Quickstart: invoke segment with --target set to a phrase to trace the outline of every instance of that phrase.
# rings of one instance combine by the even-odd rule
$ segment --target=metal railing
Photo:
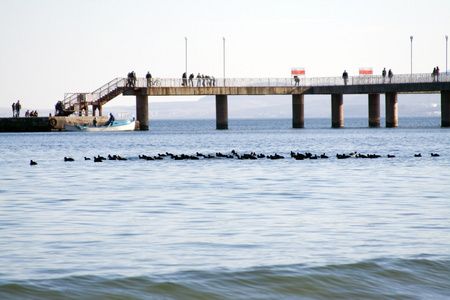
[[[158,86],[149,84],[146,78],[136,78],[134,85],[129,88],[143,88],[150,87],[154,88],[163,87],[247,87],[290,87],[301,86],[305,87],[324,86],[340,86],[345,85],[343,77],[315,77],[309,78],[303,77],[299,77],[297,82],[292,78],[194,78],[193,80],[178,78],[152,78],[153,82],[158,82]],[[405,84],[406,83],[430,83],[438,81],[441,82],[450,82],[450,74],[442,73],[438,76],[433,76],[429,73],[425,74],[407,74],[395,75],[391,78],[371,75],[349,76],[347,81],[347,85]],[[111,93],[115,92],[119,89],[123,90],[128,87],[127,78],[116,78],[90,93],[66,93],[63,102],[64,108],[73,107],[79,100],[79,95],[84,94],[89,95],[89,102],[95,102]]]
[[[67,108],[72,107],[79,101],[79,94],[83,94],[87,95],[89,99],[88,102],[95,102],[112,92],[120,88],[125,88],[126,84],[126,78],[115,78],[109,82],[91,93],[66,93],[63,102],[63,107]]]
[[[293,78],[228,78],[200,79],[194,78],[191,82],[188,78],[185,82],[182,78],[162,78],[154,79],[160,82],[159,87],[181,87],[185,86],[192,87],[257,87],[296,86],[296,85],[309,87],[320,86],[339,86],[344,85],[344,81],[342,77],[313,77],[312,78],[300,77],[297,84]],[[348,76],[347,85],[393,84],[414,83],[431,83],[435,81],[444,82],[450,82],[450,74],[441,73],[438,77],[434,77],[429,73],[425,74],[407,74],[395,75],[391,78],[372,75]],[[142,88],[148,87],[146,78],[137,78],[135,87]]]

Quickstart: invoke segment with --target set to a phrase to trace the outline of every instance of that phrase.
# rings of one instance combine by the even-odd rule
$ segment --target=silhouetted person
[[[148,71],[146,75],[147,83],[147,87],[151,87],[152,83],[152,76]]]
[[[348,78],[348,74],[346,70],[344,70],[342,77],[344,81],[344,84],[347,85]]]
[[[389,83],[391,83],[393,76],[394,76],[392,70],[390,69],[388,73],[389,81]]]
[[[110,115],[110,117],[108,121],[105,125],[107,126],[112,125],[115,120],[115,117],[111,114],[113,113],[108,114]]]
[[[386,69],[385,67],[382,72],[383,83],[385,83],[385,79],[387,74]]]
[[[20,116],[20,112],[21,108],[20,100],[18,100],[16,104],[16,117],[19,117]]]
[[[185,71],[182,75],[182,86],[187,86],[187,75]]]

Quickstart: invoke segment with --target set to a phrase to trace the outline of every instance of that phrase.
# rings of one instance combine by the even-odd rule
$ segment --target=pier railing
[[[154,88],[165,87],[209,87],[213,86],[224,87],[252,87],[301,86],[305,87],[324,86],[340,86],[345,85],[344,79],[339,76],[334,77],[314,77],[310,78],[304,77],[299,77],[297,82],[294,78],[212,78],[194,78],[193,80],[178,78],[153,78],[150,84],[146,78],[137,78],[132,82],[131,87],[127,78],[116,78],[92,92],[93,93],[66,93],[63,103],[65,109],[74,108],[76,103],[80,102],[80,95],[84,94],[88,96],[83,98],[91,103],[100,102],[106,102],[120,94],[127,88],[143,88],[150,87]],[[431,73],[421,74],[407,74],[395,75],[391,78],[373,75],[348,76],[347,85],[367,85],[417,83],[431,83],[436,81],[443,82],[450,82],[450,74],[443,73],[438,76],[432,76]]]
[[[195,78],[191,81],[189,79],[185,80],[178,78],[158,78],[153,80],[159,83],[156,85],[152,85],[152,87],[181,87],[185,86],[192,87],[220,86],[235,87],[246,87],[250,86],[254,87],[277,86],[305,86],[309,87],[320,86],[335,86],[344,85],[344,79],[339,76],[334,77],[314,77],[310,78],[304,77],[299,77],[298,83],[292,78],[206,78],[199,79]],[[435,81],[446,82],[450,82],[450,75],[444,73],[434,77],[430,73],[423,74],[407,74],[395,75],[391,78],[372,75],[348,76],[347,85],[393,84],[412,83],[431,83]],[[135,86],[141,88],[147,87],[147,78],[137,78]]]

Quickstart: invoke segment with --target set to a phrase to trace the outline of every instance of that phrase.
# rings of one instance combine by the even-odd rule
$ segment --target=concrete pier
[[[335,128],[341,128],[344,126],[343,107],[343,94],[332,94],[331,104],[332,120],[332,127]]]
[[[302,94],[293,94],[292,97],[292,112],[293,128],[304,128],[304,95]]]
[[[380,127],[380,94],[369,94],[368,99],[368,109],[369,127]]]
[[[349,84],[343,85],[341,77],[313,78],[302,78],[299,85],[295,85],[292,78],[251,78],[227,79],[225,86],[220,78],[203,86],[188,87],[183,86],[181,78],[158,79],[154,86],[148,87],[146,78],[138,78],[135,86],[129,87],[126,78],[116,78],[98,89],[88,95],[74,94],[64,99],[64,108],[67,112],[84,110],[88,112],[84,105],[92,105],[94,113],[97,108],[102,116],[101,106],[120,94],[136,97],[136,112],[141,130],[148,130],[148,96],[216,96],[216,129],[228,129],[228,117],[227,96],[232,95],[292,95],[292,128],[304,128],[304,95],[331,95],[332,128],[339,128],[344,127],[343,105],[343,95],[354,94],[368,94],[368,117],[369,127],[380,127],[380,94],[386,94],[386,127],[398,127],[398,117],[397,94],[408,93],[414,94],[425,93],[435,94],[441,92],[441,99],[442,127],[450,127],[450,76],[442,75],[439,82],[434,82],[428,74],[406,74],[395,76],[391,82],[387,83],[379,76],[354,76],[349,79]]]
[[[397,93],[395,92],[389,92],[387,93],[386,94],[386,127],[391,127],[389,128],[398,127],[398,112],[397,97]]]
[[[444,90],[446,91],[441,91],[441,127],[450,127],[450,91],[448,90]]]
[[[216,129],[228,129],[228,110],[227,99],[227,95],[216,95]]]
[[[140,126],[140,130],[149,130],[149,115],[148,110],[149,112],[148,101],[148,95],[136,95],[136,111],[137,121],[139,121]]]

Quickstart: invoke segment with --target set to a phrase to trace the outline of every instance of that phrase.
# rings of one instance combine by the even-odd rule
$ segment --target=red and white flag
[[[371,68],[360,68],[359,71],[359,75],[373,75],[373,69]]]
[[[291,68],[291,76],[297,75],[301,75],[304,76],[305,74],[305,69],[303,68]]]

